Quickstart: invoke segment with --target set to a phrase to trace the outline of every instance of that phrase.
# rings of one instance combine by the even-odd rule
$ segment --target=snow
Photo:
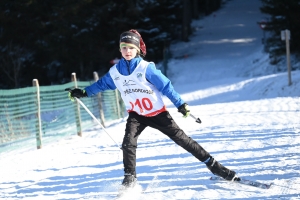
[[[249,1],[231,0],[226,3],[222,9],[203,19],[192,22],[196,31],[188,43],[178,43],[171,46],[173,56],[181,59],[171,59],[168,64],[169,68],[168,75],[176,89],[190,106],[192,114],[202,119],[202,124],[197,124],[193,118],[184,118],[166,97],[165,102],[170,113],[181,128],[191,137],[198,142],[220,162],[227,167],[237,172],[239,176],[266,183],[275,184],[268,190],[226,182],[208,180],[212,175],[206,166],[161,133],[149,127],[140,135],[137,152],[137,172],[139,186],[122,199],[164,200],[191,199],[300,199],[300,71],[292,71],[292,85],[288,86],[288,72],[279,73],[269,64],[268,55],[263,52],[263,47],[261,43],[262,31],[256,23],[264,17],[259,11],[260,0]],[[122,151],[118,148],[121,144],[125,128],[126,118],[112,121],[105,129],[116,142],[114,142],[98,124],[83,132],[83,137],[70,136],[44,146],[36,151],[35,146],[7,151],[0,154],[0,199],[53,199],[57,200],[70,199],[114,199],[123,178]]]

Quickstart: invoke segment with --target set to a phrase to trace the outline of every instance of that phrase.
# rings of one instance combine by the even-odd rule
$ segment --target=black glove
[[[182,105],[178,107],[178,112],[182,113],[185,118],[189,116],[190,114],[190,112],[188,104],[184,103]]]
[[[81,90],[81,89],[76,88],[72,90],[70,88],[69,92],[69,96],[68,94],[70,100],[73,101],[74,101],[74,97],[78,98],[87,97],[87,94],[85,90]]]

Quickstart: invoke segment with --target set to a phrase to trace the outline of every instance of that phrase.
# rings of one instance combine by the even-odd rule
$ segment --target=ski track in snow
[[[299,164],[300,152],[299,98],[275,98],[275,99],[228,103],[223,103],[191,107],[203,120],[203,124],[198,124],[191,118],[183,120],[175,108],[169,110],[180,126],[195,140],[205,148],[218,160],[227,167],[237,171],[240,176],[267,183],[271,182],[275,183],[268,191],[232,183],[209,181],[211,174],[206,167],[158,131],[148,128],[140,135],[137,158],[137,169],[139,185],[144,189],[144,193],[131,193],[131,199],[231,199],[235,198],[244,199],[288,199],[297,198],[300,190]],[[2,168],[0,190],[0,199],[31,199],[49,196],[49,199],[113,199],[117,194],[118,187],[123,177],[121,152],[100,129],[87,132],[83,138],[73,137],[61,140],[38,151],[26,151],[18,150],[18,153],[13,153],[2,156],[0,162]],[[122,133],[115,131],[126,125],[124,120],[109,127],[110,134],[120,143],[122,139]],[[14,171],[14,174],[2,173],[6,171]]]

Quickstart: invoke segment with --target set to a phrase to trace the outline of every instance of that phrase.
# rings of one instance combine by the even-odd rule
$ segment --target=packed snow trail
[[[300,71],[292,72],[293,85],[287,86],[287,73],[274,74],[274,66],[269,66],[268,55],[262,52],[261,40],[262,32],[256,25],[262,16],[259,12],[260,1],[233,0],[228,2],[220,10],[203,19],[193,22],[193,26],[198,30],[188,43],[181,43],[172,47],[175,56],[188,53],[184,59],[170,59],[168,73],[175,87],[189,104],[192,113],[203,121],[200,125],[192,118],[184,119],[167,99],[166,103],[171,114],[180,127],[191,137],[198,142],[218,160],[227,167],[234,170],[242,177],[263,182],[273,182],[272,187],[267,190],[225,182],[214,182],[209,179],[212,175],[205,166],[164,135],[154,129],[148,128],[139,137],[137,153],[137,167],[138,183],[145,191],[135,199],[145,200],[210,199],[299,199],[300,183],[300,97]],[[34,144],[29,148],[22,148],[0,154],[0,199],[12,200],[23,199],[35,200],[94,199],[114,199],[118,193],[118,189],[123,178],[122,153],[104,131],[95,122],[95,126],[83,131],[83,137],[73,136],[56,141],[37,151]],[[122,144],[126,120],[125,118],[107,123],[107,130],[118,144]]]

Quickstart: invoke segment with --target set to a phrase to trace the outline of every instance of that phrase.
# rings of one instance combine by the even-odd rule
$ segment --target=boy
[[[124,171],[124,178],[122,185],[126,187],[131,187],[135,185],[136,181],[136,157],[137,139],[144,129],[148,126],[159,130],[199,160],[205,163],[208,169],[214,174],[228,180],[239,180],[235,172],[226,168],[217,161],[204,149],[195,141],[184,133],[175,122],[165,107],[161,94],[166,95],[178,109],[178,112],[182,113],[184,117],[189,116],[190,112],[188,105],[183,101],[178,93],[174,89],[169,79],[162,74],[160,70],[157,70],[154,63],[145,61],[142,57],[146,56],[146,46],[140,34],[135,29],[121,33],[119,46],[122,57],[119,63],[110,68],[109,72],[96,82],[83,90],[79,89],[74,89],[70,91],[69,96],[78,98],[89,97],[105,90],[113,90],[117,88],[120,92],[129,115],[127,120],[124,138],[122,144]]]

